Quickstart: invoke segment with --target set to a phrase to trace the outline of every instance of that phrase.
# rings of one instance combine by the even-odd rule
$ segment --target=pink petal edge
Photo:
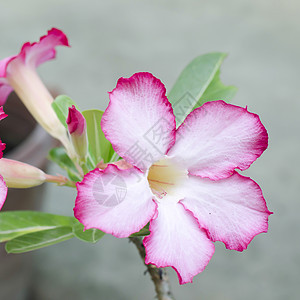
[[[200,227],[196,218],[179,203],[171,203],[161,202],[158,207],[158,213],[155,218],[150,221],[150,235],[144,238],[143,242],[146,252],[145,263],[154,265],[159,268],[168,267],[172,267],[176,272],[178,276],[180,285],[193,281],[193,277],[204,270],[214,253],[214,245],[209,239],[205,230]]]
[[[175,142],[175,131],[176,125],[172,107],[166,96],[166,89],[162,82],[150,73],[140,72],[133,75],[129,78],[120,78],[115,89],[109,93],[110,101],[108,106],[103,115],[101,123],[102,129],[106,137],[111,143],[115,151],[128,162],[133,165],[144,171],[165,154]],[[155,130],[163,129],[162,138],[156,140],[154,136]]]
[[[8,189],[2,176],[0,174],[0,210],[1,210],[5,202],[7,195],[7,193]]]
[[[268,217],[273,213],[268,210],[266,203],[261,190],[258,184],[250,178],[243,176],[236,172],[230,177],[216,181],[196,176],[190,176],[198,183],[192,185],[186,186],[186,190],[190,190],[190,194],[180,201],[186,210],[190,211],[198,221],[201,227],[206,229],[208,236],[213,242],[220,241],[224,243],[227,249],[241,251],[245,250],[256,235],[267,232],[268,230]],[[228,194],[228,188],[233,182],[232,195]],[[246,201],[242,202],[241,199],[247,196]]]
[[[84,225],[85,230],[92,228],[96,228],[119,238],[127,237],[133,233],[137,232],[143,228],[155,214],[157,206],[152,198],[152,194],[147,182],[147,178],[136,168],[121,170],[116,165],[109,164],[105,170],[96,169],[86,174],[82,182],[76,184],[78,193],[75,201],[74,214],[77,219]],[[112,182],[121,192],[124,191],[124,182],[126,191],[125,196],[119,201],[115,195],[111,196],[111,191],[108,183]],[[102,190],[104,186],[107,190]],[[110,195],[109,199],[106,194]],[[114,189],[113,193],[117,192]]]
[[[235,169],[244,170],[248,168],[266,149],[268,145],[268,134],[261,122],[258,115],[248,112],[247,108],[240,107],[226,103],[221,100],[204,103],[205,104],[191,112],[176,131],[176,143],[167,154],[173,156],[185,166],[191,174],[214,180],[225,178],[233,174]]]
[[[10,62],[17,58],[21,58],[25,63],[28,55],[30,59],[36,60],[32,55],[36,53],[42,56],[35,61],[35,67],[44,62],[51,59],[55,58],[56,52],[54,48],[60,45],[66,46],[70,46],[67,38],[65,34],[60,30],[56,28],[53,28],[48,31],[48,33],[40,38],[39,42],[34,42],[32,43],[28,42],[24,43],[18,55],[11,56],[4,59],[0,61],[0,77],[6,77],[7,73],[7,68]],[[38,50],[42,50],[40,54]]]

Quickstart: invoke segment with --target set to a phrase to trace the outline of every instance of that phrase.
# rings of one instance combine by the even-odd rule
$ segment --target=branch
[[[158,300],[175,300],[175,299],[170,289],[170,285],[169,280],[166,269],[164,268],[157,268],[156,266],[149,264],[145,264],[153,282],[155,286],[155,290],[156,290]],[[134,243],[137,248],[142,259],[145,263],[145,258],[146,254],[145,252],[145,248],[142,242],[142,238],[140,237],[129,237],[130,241]]]

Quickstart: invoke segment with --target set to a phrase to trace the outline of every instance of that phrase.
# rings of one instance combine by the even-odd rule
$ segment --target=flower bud
[[[40,185],[45,182],[46,178],[45,173],[41,170],[31,165],[10,159],[2,158],[0,161],[0,172],[8,188],[27,188],[36,186]]]
[[[72,143],[77,154],[81,162],[85,162],[86,159],[88,146],[87,139],[86,121],[82,114],[76,109],[74,105],[73,106],[69,108],[69,113],[66,122],[68,126],[68,130],[70,134]]]

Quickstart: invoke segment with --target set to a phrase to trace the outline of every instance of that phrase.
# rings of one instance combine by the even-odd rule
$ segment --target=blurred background
[[[300,45],[300,2],[289,0],[216,1],[188,0],[145,1],[121,0],[102,1],[96,0],[79,1],[63,0],[47,0],[7,1],[1,0],[0,5],[0,58],[18,53],[24,41],[35,41],[49,29],[54,26],[63,30],[69,38],[71,48],[58,48],[57,60],[41,65],[39,72],[48,87],[68,95],[76,101],[81,109],[98,108],[104,110],[109,102],[107,92],[114,88],[119,77],[127,77],[138,71],[149,71],[162,80],[169,91],[184,66],[197,56],[214,50],[230,54],[220,70],[223,83],[236,85],[240,89],[231,103],[242,106],[248,106],[249,111],[259,114],[269,133],[270,141],[268,150],[244,174],[258,182],[262,188],[270,210],[275,213],[270,218],[270,233],[257,236],[243,253],[226,250],[223,244],[217,242],[215,254],[204,272],[194,278],[194,283],[180,286],[175,272],[170,269],[171,285],[177,299],[216,299],[221,300],[254,299],[299,299],[300,259],[300,187],[299,180],[300,128],[299,63]],[[31,253],[35,269],[31,281],[32,299],[115,300],[154,299],[154,289],[134,246],[126,240],[106,236],[95,245],[87,244],[75,239]],[[68,215],[72,215],[75,196],[74,190],[47,185],[42,211]],[[54,174],[60,170],[51,165],[50,172]],[[0,298],[4,286],[0,281]]]

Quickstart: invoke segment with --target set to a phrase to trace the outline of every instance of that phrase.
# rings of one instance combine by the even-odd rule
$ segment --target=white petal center
[[[180,187],[182,182],[187,179],[187,170],[186,170],[177,164],[171,159],[166,157],[156,162],[150,167],[147,178],[151,189],[157,200],[159,201],[163,199],[171,199],[177,202],[183,198],[180,192]]]

